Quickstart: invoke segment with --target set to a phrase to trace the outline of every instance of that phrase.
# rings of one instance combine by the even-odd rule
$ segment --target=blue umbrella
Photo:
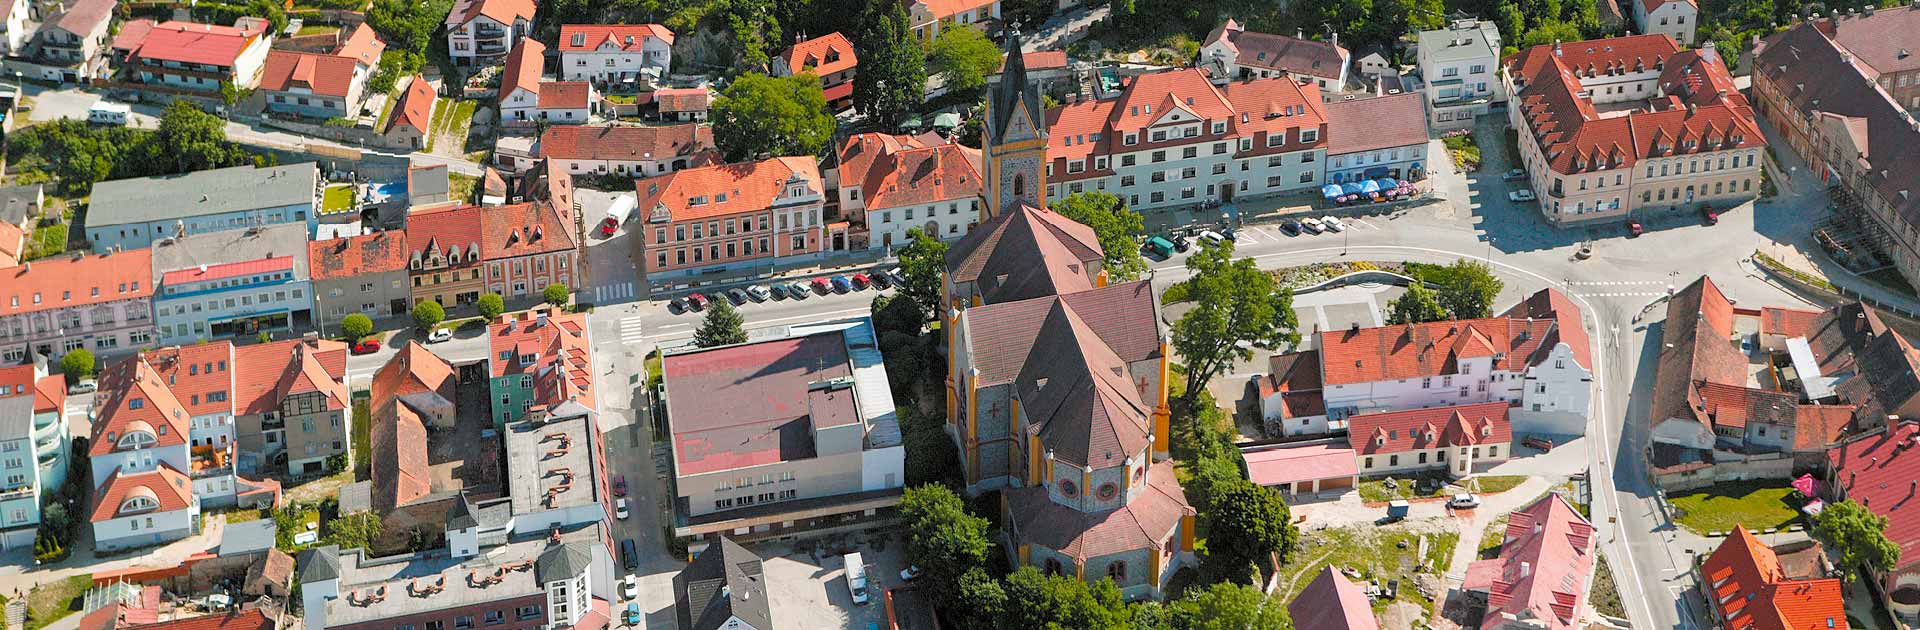
[[[1350,182],[1343,185],[1343,193],[1351,195],[1362,193],[1362,185],[1357,182]]]
[[[1380,192],[1381,187],[1377,181],[1371,180],[1367,180],[1362,183],[1360,193],[1369,194]]]
[[[1328,198],[1334,198],[1343,194],[1340,186],[1336,184],[1328,184],[1322,187],[1322,191],[1323,195]]]
[[[1379,186],[1383,189],[1388,189],[1396,187],[1399,183],[1393,178],[1382,178],[1378,180]]]

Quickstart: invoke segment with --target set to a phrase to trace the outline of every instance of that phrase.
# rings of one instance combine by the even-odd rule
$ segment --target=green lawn
[[[1798,517],[1799,501],[1791,496],[1794,492],[1782,482],[1727,482],[1685,494],[1669,495],[1669,503],[1680,512],[1677,523],[1695,533],[1728,532],[1737,524],[1757,532],[1790,524]]]
[[[322,214],[328,214],[346,211],[351,209],[355,200],[353,185],[338,185],[326,187],[323,197]]]
[[[1275,594],[1276,602],[1291,602],[1323,568],[1331,565],[1341,569],[1351,568],[1361,572],[1360,582],[1377,578],[1384,587],[1388,579],[1400,579],[1399,600],[1412,602],[1430,610],[1432,603],[1419,593],[1411,578],[1420,573],[1443,573],[1459,538],[1458,532],[1418,533],[1399,527],[1377,528],[1369,525],[1304,532],[1298,547],[1280,568],[1279,586]],[[1382,598],[1374,603],[1376,613],[1395,600]],[[1424,557],[1418,557],[1420,539],[1427,537],[1428,548]]]
[[[436,99],[433,108],[427,133],[427,150],[431,152],[438,133],[443,127],[451,99]]]
[[[1478,559],[1488,559],[1498,557],[1504,538],[1505,531],[1509,520],[1509,514],[1503,514],[1490,523],[1485,530],[1478,546]]]
[[[338,32],[341,28],[331,25],[312,24],[310,25],[304,25],[296,31],[295,36],[303,36],[325,34]]]
[[[449,173],[450,183],[450,198],[465,203],[474,201],[474,191],[478,187],[480,178],[458,173]]]
[[[1416,475],[1390,476],[1361,480],[1358,490],[1364,502],[1382,502],[1397,499],[1409,499],[1448,496],[1460,490],[1448,490],[1450,481],[1444,473],[1429,472]],[[1515,475],[1484,475],[1474,477],[1463,484],[1469,492],[1492,494],[1509,490],[1523,483],[1527,477]],[[1419,480],[1433,481],[1426,492],[1419,491]],[[1396,487],[1391,489],[1386,486],[1387,478],[1396,481]]]
[[[83,574],[69,577],[63,580],[42,584],[34,588],[28,595],[28,620],[25,625],[25,630],[39,630],[71,614],[77,613],[83,604],[80,600],[87,590],[91,588],[92,582],[91,575]]]
[[[64,223],[51,223],[42,225],[35,229],[33,233],[24,257],[29,260],[58,255],[64,252],[68,241],[68,225]]]
[[[355,396],[353,400],[353,424],[350,438],[354,461],[354,478],[361,480],[370,479],[371,459],[370,420],[370,398]]]
[[[1604,615],[1621,618],[1627,617],[1618,588],[1615,583],[1605,555],[1601,554],[1596,556],[1597,561],[1589,598],[1595,612]]]

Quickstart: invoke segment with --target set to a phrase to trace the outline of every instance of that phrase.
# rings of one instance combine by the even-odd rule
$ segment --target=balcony
[[[0,501],[32,497],[35,493],[35,487],[32,485],[26,485],[11,489],[0,490]]]
[[[38,464],[42,467],[54,465],[59,459],[61,454],[59,449],[49,449],[43,451],[38,455],[37,460]]]
[[[192,448],[191,470],[189,476],[194,479],[201,479],[229,475],[233,473],[232,460],[232,446],[223,447],[207,445]]]

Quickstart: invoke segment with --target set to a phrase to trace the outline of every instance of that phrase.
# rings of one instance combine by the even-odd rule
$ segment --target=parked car
[[[816,277],[811,280],[812,288],[820,294],[828,294],[834,291],[833,284],[829,278],[825,277]]]
[[[683,297],[671,299],[668,306],[670,312],[676,313],[683,313],[691,310],[691,306],[687,298]]]
[[[1550,451],[1554,448],[1554,443],[1548,439],[1537,437],[1528,437],[1522,440],[1522,445],[1545,451]]]
[[[772,299],[779,300],[783,300],[788,298],[790,289],[789,285],[782,283],[774,283],[769,290]]]
[[[1531,190],[1522,189],[1509,192],[1508,198],[1511,202],[1520,203],[1528,203],[1536,201],[1537,198]]]
[[[628,506],[628,501],[624,496],[616,499],[615,517],[620,520],[625,520],[629,518],[630,514]]]
[[[1701,208],[1701,214],[1706,225],[1716,225],[1718,222],[1718,211],[1710,204],[1703,204]]]
[[[638,582],[636,576],[629,574],[623,577],[621,588],[621,595],[623,599],[632,600],[637,599],[638,591]]]
[[[689,305],[696,311],[703,310],[709,304],[710,300],[708,297],[700,293],[693,293],[686,296]]]
[[[1319,219],[1323,227],[1332,232],[1343,232],[1346,228],[1343,221],[1337,217],[1330,216],[1324,216]]]
[[[904,272],[901,268],[896,266],[891,268],[885,272],[893,281],[896,284],[903,284],[907,282],[907,278]]]
[[[788,287],[790,297],[797,300],[804,300],[811,296],[812,291],[806,284],[799,282],[793,282]]]
[[[355,343],[351,349],[353,354],[368,354],[378,352],[381,348],[381,342],[377,339],[366,339]]]
[[[427,343],[437,343],[447,341],[453,339],[453,334],[451,330],[446,328],[437,328],[427,335]]]
[[[1163,237],[1156,236],[1148,239],[1143,246],[1145,252],[1162,259],[1166,259],[1171,257],[1176,248],[1175,242]]]
[[[1289,236],[1296,236],[1302,233],[1303,229],[1299,221],[1289,220],[1282,223],[1280,226],[1281,231]]]
[[[873,285],[877,288],[883,290],[892,288],[893,283],[892,279],[887,274],[877,271],[868,274]]]
[[[922,574],[922,570],[916,565],[912,565],[900,571],[900,577],[902,581],[911,581],[917,578]]]
[[[1225,237],[1219,233],[1211,230],[1205,230],[1200,233],[1199,237],[1200,243],[1211,245],[1220,243],[1224,241]]]
[[[1641,222],[1634,220],[1628,220],[1626,223],[1626,228],[1630,237],[1638,237],[1644,233],[1644,227]]]
[[[1301,220],[1301,225],[1305,232],[1312,234],[1318,234],[1323,232],[1325,228],[1318,219],[1310,217]]]
[[[1476,495],[1469,493],[1463,493],[1455,495],[1449,499],[1448,505],[1456,509],[1467,509],[1476,507],[1481,503]]]
[[[856,290],[864,290],[873,284],[869,275],[863,272],[859,272],[851,275],[849,278],[852,286]]]
[[[764,302],[770,299],[772,294],[767,287],[760,285],[754,285],[746,288],[746,292],[749,298],[757,302]]]
[[[746,292],[739,288],[734,288],[726,291],[723,295],[736,306],[742,305],[750,300]]]
[[[1528,178],[1525,169],[1515,168],[1509,170],[1504,173],[1502,179],[1505,181],[1519,181]]]
[[[625,539],[620,542],[620,547],[623,565],[627,571],[632,571],[637,570],[639,561],[636,543],[631,539]]]
[[[69,387],[68,394],[74,394],[90,393],[97,390],[97,381],[93,379],[84,379]]]
[[[616,497],[625,497],[628,491],[627,482],[624,475],[616,475],[612,480],[612,491]]]
[[[641,624],[643,619],[639,605],[637,602],[630,601],[623,613],[623,621],[629,626],[637,626]]]
[[[833,276],[830,281],[832,290],[837,293],[847,293],[855,290],[851,281],[847,276]]]
[[[1179,235],[1172,235],[1170,239],[1176,252],[1184,253],[1190,251],[1196,244],[1192,235],[1181,234]]]

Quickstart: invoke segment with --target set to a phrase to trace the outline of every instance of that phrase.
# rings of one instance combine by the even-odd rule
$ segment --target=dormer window
[[[127,434],[119,440],[118,444],[121,448],[136,449],[149,448],[156,444],[157,440],[153,435],[142,431],[135,431]]]
[[[522,366],[530,366],[536,361],[537,355],[535,354],[521,354],[519,357],[519,364]]]
[[[159,504],[154,498],[146,496],[132,496],[123,501],[119,509],[122,514],[147,512],[159,509]]]

